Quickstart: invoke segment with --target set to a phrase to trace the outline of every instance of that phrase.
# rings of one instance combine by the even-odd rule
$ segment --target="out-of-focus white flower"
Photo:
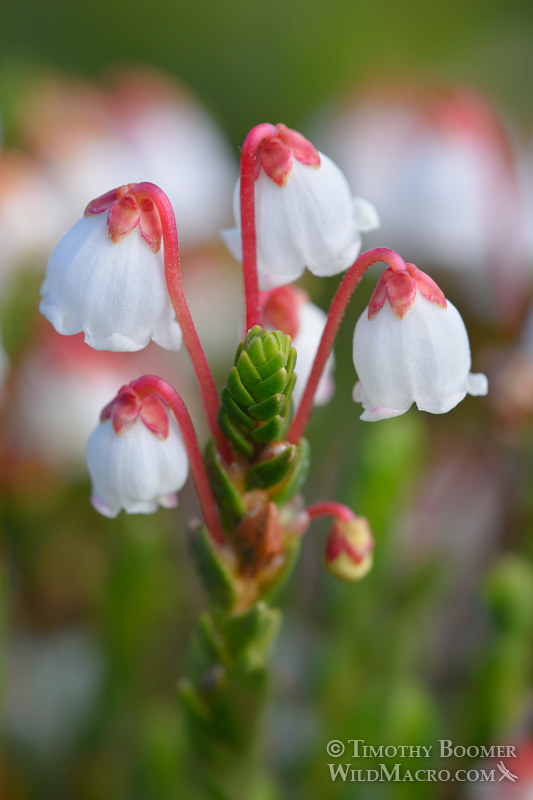
[[[360,419],[374,421],[403,414],[415,402],[419,409],[433,413],[446,413],[458,404],[467,394],[482,395],[487,394],[488,384],[484,374],[470,374],[471,358],[468,336],[460,314],[431,279],[412,264],[408,264],[406,270],[387,269],[380,278],[368,307],[357,322],[353,339],[353,360],[359,379],[354,389],[354,400],[363,404],[364,412]]]
[[[220,129],[195,97],[182,86],[164,75],[147,68],[123,70],[115,74],[111,87],[111,102],[125,140],[134,152],[134,156],[147,180],[163,187],[173,206],[181,245],[190,246],[216,238],[220,227],[231,219],[231,192],[237,171],[235,159]]]
[[[76,479],[85,474],[85,452],[88,439],[101,410],[120,385],[143,373],[157,368],[164,373],[167,368],[165,351],[153,346],[134,354],[113,353],[95,350],[85,345],[82,336],[60,336],[44,321],[37,331],[35,344],[25,355],[14,374],[12,390],[7,399],[8,423],[6,429],[13,451],[20,458],[32,458],[67,477]]]
[[[297,351],[297,360],[295,368],[297,380],[293,390],[293,395],[295,406],[299,404],[310,374],[327,319],[327,315],[321,308],[310,302],[305,302],[300,310],[298,331],[292,342]],[[327,404],[333,395],[335,388],[333,373],[335,364],[333,354],[331,354],[327,361],[315,393],[313,401],[315,406],[322,406]]]
[[[360,232],[378,227],[378,216],[373,206],[360,198],[354,198],[344,175],[331,159],[319,152],[302,136],[282,125],[277,125],[278,136],[266,141],[258,154],[259,169],[255,184],[255,215],[258,277],[260,289],[268,289],[297,280],[307,268],[317,276],[330,276],[340,273],[352,264],[359,252],[361,244]],[[236,228],[222,232],[223,240],[237,260],[242,260],[240,204],[240,178],[234,191],[234,212]]]
[[[306,292],[293,286],[286,285],[273,290],[265,294],[262,304],[262,317],[264,325],[272,330],[278,329],[291,336],[292,342],[297,352],[295,371],[297,378],[293,391],[293,401],[297,408],[309,377],[327,319],[326,313],[310,301]],[[335,385],[333,377],[334,363],[334,355],[330,354],[314,395],[313,404],[318,407],[327,404],[334,393]]]
[[[513,316],[527,291],[525,266],[527,229],[523,217],[523,195],[517,170],[522,146],[508,123],[488,99],[471,87],[458,86],[430,87],[392,80],[390,84],[369,89],[341,105],[338,112],[329,108],[318,136],[343,170],[349,182],[379,208],[382,234],[390,247],[401,252],[409,252],[414,261],[449,270],[460,277],[468,301],[472,284],[477,286],[475,313]]]
[[[183,487],[188,475],[188,458],[177,423],[169,414],[165,405],[154,393],[137,393],[131,384],[123,387],[113,401],[103,410],[100,423],[91,436],[87,448],[87,463],[93,487],[91,501],[96,510],[105,516],[115,517],[122,508],[128,513],[154,513],[160,505],[167,508],[177,505],[177,492]]]
[[[19,631],[11,634],[5,646],[3,717],[4,732],[8,740],[14,741],[42,757],[48,758],[67,747],[83,728],[90,716],[103,682],[105,671],[104,655],[99,644],[87,629],[72,627],[61,631],[41,633]]]
[[[127,67],[108,73],[105,82],[93,84],[62,76],[47,76],[36,84],[25,100],[21,136],[27,147],[37,155],[52,181],[65,199],[63,230],[75,221],[71,210],[82,207],[87,198],[99,196],[110,186],[118,186],[133,181],[151,181],[162,187],[173,205],[181,246],[196,245],[217,237],[220,226],[228,224],[231,217],[231,193],[237,169],[233,156],[221,130],[196,97],[179,83],[159,71],[138,67]]]
[[[0,251],[0,290],[7,291],[14,274],[21,268],[31,267],[42,270],[42,266],[64,227],[63,205],[57,190],[51,183],[47,174],[35,160],[21,153],[6,151],[0,153],[0,240],[2,244]]]
[[[89,204],[86,213],[64,236],[51,254],[41,292],[40,311],[54,326],[59,333],[69,335],[84,331],[86,342],[94,348],[116,351],[134,351],[144,348],[151,339],[166,349],[180,349],[181,331],[175,319],[165,280],[160,222],[152,202],[144,199],[142,210],[128,185],[110,192]]]

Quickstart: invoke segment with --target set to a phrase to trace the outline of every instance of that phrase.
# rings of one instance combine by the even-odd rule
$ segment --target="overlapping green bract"
[[[228,375],[227,382],[221,394],[221,404],[218,415],[218,424],[235,449],[242,453],[249,459],[267,444],[283,439],[289,423],[292,390],[296,379],[294,371],[296,352],[289,337],[280,331],[267,331],[255,325],[247,334],[237,351],[234,364]]]

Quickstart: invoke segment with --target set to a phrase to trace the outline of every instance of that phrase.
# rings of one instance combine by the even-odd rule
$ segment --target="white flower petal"
[[[377,212],[374,206],[368,201],[359,197],[355,197],[353,200],[353,205],[355,216],[355,220],[359,231],[364,232],[375,230],[380,227],[380,220]]]
[[[399,416],[406,412],[408,408],[399,410],[385,407],[386,406],[379,406],[365,410],[360,417],[361,420],[366,421],[379,421]]]
[[[488,392],[488,381],[487,376],[481,373],[471,373],[468,378],[467,393],[473,396],[485,396]]]
[[[446,309],[427,300],[417,292],[413,307],[402,320],[395,315],[388,301],[370,321],[366,309],[358,321],[354,334],[353,350],[354,362],[360,381],[354,390],[354,398],[362,403],[365,410],[362,419],[375,420],[403,413],[414,403],[422,410],[432,413],[446,413],[458,404],[472,388],[476,393],[485,393],[487,386],[486,377],[470,375],[471,358],[467,333],[459,311],[448,301]]]
[[[109,238],[107,227],[107,215],[103,213],[86,217],[78,221],[59,242],[49,259],[46,278],[41,289],[42,300],[40,306],[41,313],[52,323],[58,332],[67,335],[84,332],[87,343],[96,349],[132,351],[142,349],[153,339],[168,349],[178,349],[181,343],[181,332],[176,322],[166,287],[162,249],[155,255],[141,237],[138,228],[132,231],[115,245]]]
[[[280,187],[262,171],[255,184],[255,212],[258,274],[261,288],[272,288],[298,279],[307,267],[316,276],[329,276],[337,274],[349,267],[358,255],[361,245],[359,221],[366,227],[374,227],[378,219],[370,204],[360,200],[354,203],[348,183],[340,170],[328,157],[321,153],[319,168],[303,164],[294,157],[291,171],[286,184]],[[240,181],[237,181],[234,196],[234,215],[238,227],[221,232],[223,240],[236,260],[242,260],[242,247],[240,241]]]
[[[187,454],[176,425],[171,419],[168,437],[163,440],[156,437],[139,419],[119,435],[114,432],[110,419],[100,423],[89,439],[87,450],[87,463],[93,486],[91,502],[97,511],[113,518],[122,508],[128,513],[153,513],[160,504],[165,507],[172,507],[177,503],[176,493],[185,483],[188,473]]]
[[[309,377],[327,319],[327,315],[323,310],[312,303],[304,302],[299,310],[299,330],[292,342],[297,352],[297,357],[295,370],[297,377],[293,392],[294,404],[298,406]],[[329,357],[317,388],[313,402],[315,406],[322,406],[328,403],[334,393],[335,385],[332,375],[334,368],[334,359],[333,354]]]
[[[242,254],[242,241],[240,228],[235,227],[230,229],[224,229],[220,231],[220,237],[227,248],[235,260],[242,262],[243,255]]]

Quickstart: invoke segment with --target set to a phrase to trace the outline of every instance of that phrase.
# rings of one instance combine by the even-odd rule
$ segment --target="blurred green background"
[[[21,0],[17,3],[3,3],[0,24],[0,51],[4,64],[4,90],[8,92],[14,66],[27,64],[52,66],[95,77],[110,64],[120,61],[142,62],[165,69],[195,90],[218,118],[234,146],[239,146],[248,130],[259,121],[283,120],[288,126],[301,124],[307,115],[336,92],[380,70],[395,72],[410,69],[445,79],[472,82],[509,106],[511,111],[528,121],[532,111],[531,92],[533,13],[527,0],[481,0],[436,2],[379,0],[371,4],[346,0],[288,0],[262,4],[240,0],[227,3],[156,0],[148,5],[138,0],[95,1],[87,3],[52,0],[46,3]]]
[[[373,426],[360,423],[352,401],[351,324],[344,325],[337,345],[336,395],[330,406],[315,411],[309,433],[314,459],[305,499],[329,497],[349,504],[370,518],[376,541],[376,568],[360,585],[340,586],[321,567],[326,526],[314,525],[305,542],[303,558],[281,600],[286,622],[273,661],[273,697],[265,716],[264,761],[275,788],[270,795],[305,800],[525,797],[487,788],[437,784],[331,783],[325,746],[329,740],[365,739],[368,744],[433,745],[442,737],[460,744],[519,743],[524,777],[531,768],[533,616],[532,415],[509,435],[501,435],[501,421],[487,402],[470,400],[442,419],[414,413]],[[89,483],[83,475],[66,478],[30,461],[12,464],[4,458],[1,470],[2,537],[7,562],[4,669],[12,696],[0,764],[1,800],[171,800],[196,797],[176,690],[190,633],[204,601],[193,572],[185,538],[186,519],[197,510],[190,488],[175,512],[161,511],[154,517],[100,519],[88,505]],[[379,74],[412,73],[428,80],[467,82],[483,91],[530,135],[533,121],[533,8],[530,2],[487,0],[432,2],[273,0],[269,3],[96,0],[4,3],[0,11],[0,103],[5,145],[16,148],[19,98],[41,72],[52,70],[97,81],[115,64],[139,63],[158,68],[184,82],[207,106],[224,131],[236,156],[246,132],[259,121],[283,122],[304,131],[308,120],[333,98]],[[3,337],[15,357],[28,336],[20,322],[36,310],[38,281],[29,279],[4,308]],[[504,355],[514,340],[490,324],[474,320],[471,329],[474,354],[487,361],[486,343]],[[324,308],[338,282],[307,279],[306,287]],[[408,768],[453,766],[434,759],[408,762]],[[368,287],[352,304],[353,320],[368,301]],[[458,760],[453,767],[480,765],[474,759]],[[226,366],[215,365],[221,381]]]

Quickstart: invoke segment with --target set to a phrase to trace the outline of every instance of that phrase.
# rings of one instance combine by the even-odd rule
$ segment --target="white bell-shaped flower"
[[[166,409],[163,403],[151,394],[140,397],[131,386],[125,386],[102,413],[101,421],[90,437],[87,448],[87,463],[92,483],[91,503],[103,516],[116,517],[122,508],[128,513],[154,513],[160,505],[166,508],[177,506],[177,492],[183,487],[188,475],[188,459],[178,426]]]
[[[482,395],[487,394],[488,384],[485,374],[471,374],[471,356],[467,332],[460,314],[431,279],[413,265],[408,264],[405,271],[388,269],[382,274],[368,307],[357,322],[353,339],[353,360],[359,379],[354,389],[354,400],[363,404],[364,412],[360,419],[374,421],[403,414],[414,402],[420,410],[434,413],[446,413],[458,404],[467,394]]]
[[[53,325],[59,333],[69,335],[83,332],[87,343],[97,350],[134,351],[144,348],[151,339],[166,349],[177,350],[181,344],[181,329],[176,321],[166,286],[159,219],[153,206],[139,206],[128,185],[92,201],[83,217],[62,238],[50,256],[45,279],[41,289],[40,311]]]
[[[292,394],[295,407],[299,405],[311,372],[327,319],[326,313],[310,301],[307,292],[298,287],[287,285],[272,290],[262,295],[262,319],[264,326],[272,330],[278,329],[291,336],[292,342],[297,352],[295,371],[297,378]],[[326,405],[333,395],[335,388],[333,374],[335,362],[333,352],[327,361],[313,398],[313,405],[318,406]]]
[[[299,404],[312,369],[314,361],[327,319],[326,313],[310,301],[303,303],[299,311],[299,326],[297,334],[293,337],[292,342],[297,352],[297,360],[295,368],[297,379],[293,391],[293,398],[295,406]],[[335,382],[333,377],[334,365],[334,357],[332,353],[329,357],[317,387],[313,400],[314,406],[322,406],[327,404],[332,397],[335,389]]]
[[[337,274],[349,267],[358,255],[361,245],[360,232],[378,227],[379,221],[374,207],[365,200],[353,197],[347,181],[340,169],[325,155],[319,152],[302,136],[282,125],[277,125],[279,136],[266,141],[257,158],[260,166],[255,184],[255,218],[258,280],[260,289],[265,290],[294,281],[302,275],[306,267],[317,276],[329,276]],[[237,227],[222,232],[222,238],[236,260],[242,260],[240,201],[240,181],[238,179],[234,195],[234,214]]]

